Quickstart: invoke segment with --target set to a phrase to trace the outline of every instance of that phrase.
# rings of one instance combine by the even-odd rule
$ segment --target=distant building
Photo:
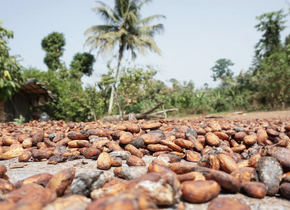
[[[21,114],[25,118],[25,122],[28,122],[32,117],[30,106],[35,107],[45,106],[46,102],[49,100],[51,100],[55,102],[55,100],[51,92],[46,90],[44,87],[41,86],[48,84],[46,82],[40,83],[36,83],[35,79],[28,79],[28,81],[22,85],[18,92],[13,96],[11,100],[4,101],[0,101],[0,122],[4,122],[13,121],[14,118],[19,118]]]

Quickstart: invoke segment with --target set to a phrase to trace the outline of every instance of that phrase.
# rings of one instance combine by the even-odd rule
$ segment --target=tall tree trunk
[[[115,82],[112,87],[110,98],[109,108],[108,110],[108,114],[111,114],[112,110],[112,109],[114,98],[115,85],[117,81],[118,77],[119,71],[120,66],[122,57],[123,57],[124,45],[125,44],[121,44],[119,51],[119,53],[118,64],[116,73],[115,78]],[[120,114],[121,116],[121,113]]]

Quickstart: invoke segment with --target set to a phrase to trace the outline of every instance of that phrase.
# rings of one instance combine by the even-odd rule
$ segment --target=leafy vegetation
[[[16,124],[24,124],[25,120],[25,118],[21,115],[20,114],[19,118],[15,118],[13,122]]]
[[[13,38],[13,32],[2,27],[2,20],[0,20],[0,100],[5,100],[11,99],[11,98],[15,92],[17,92],[21,85],[24,80],[21,70],[21,66],[20,65],[17,61],[17,56],[11,56],[9,53],[10,48],[7,46],[8,42],[8,38],[9,39]]]
[[[63,34],[56,32],[50,34],[42,40],[41,45],[46,54],[44,61],[48,68],[46,72],[32,67],[24,69],[18,64],[15,57],[9,55],[9,49],[7,45],[7,39],[12,38],[14,34],[0,26],[0,56],[0,99],[8,99],[20,86],[24,78],[34,78],[38,81],[48,81],[47,88],[55,95],[57,102],[49,102],[43,109],[54,119],[63,119],[67,121],[90,121],[99,119],[108,114],[106,110],[111,110],[113,114],[119,114],[140,113],[153,107],[164,100],[164,109],[178,108],[180,112],[172,114],[179,117],[194,114],[202,114],[240,110],[250,111],[283,109],[290,106],[290,40],[290,34],[282,41],[281,34],[287,24],[287,14],[282,11],[267,13],[257,17],[257,31],[262,33],[261,39],[257,41],[254,51],[253,63],[247,71],[242,71],[236,76],[231,68],[235,65],[231,60],[224,58],[218,59],[211,68],[213,80],[219,82],[218,88],[211,88],[206,84],[200,88],[196,88],[193,81],[178,81],[173,78],[168,81],[157,80],[158,69],[153,66],[135,66],[121,61],[126,50],[130,51],[133,58],[137,55],[136,50],[144,53],[148,49],[157,53],[162,53],[153,40],[154,34],[163,31],[163,24],[148,25],[152,20],[165,17],[161,15],[156,15],[141,19],[140,10],[147,1],[142,2],[131,0],[120,1],[116,0],[114,10],[101,2],[93,9],[106,20],[106,25],[91,26],[86,32],[89,37],[85,44],[91,46],[91,50],[98,49],[98,55],[113,49],[118,44],[117,67],[113,67],[113,58],[107,64],[107,73],[101,75],[99,80],[93,84],[84,86],[81,80],[84,75],[89,76],[93,75],[95,58],[89,53],[76,53],[69,67],[65,66],[61,59],[65,48],[65,38]],[[115,96],[115,104],[112,103],[112,96]]]
[[[46,55],[44,59],[44,63],[47,65],[48,69],[55,71],[61,67],[62,65],[60,59],[60,58],[63,54],[65,43],[66,45],[65,39],[63,34],[57,32],[53,32],[43,39],[41,43],[42,48],[46,53]]]

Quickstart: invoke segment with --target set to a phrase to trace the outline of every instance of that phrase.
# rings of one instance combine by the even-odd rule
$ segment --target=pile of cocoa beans
[[[86,123],[79,123],[59,121],[40,122],[33,121],[21,126],[11,122],[0,125],[0,201],[1,210],[8,209],[119,209],[155,209],[169,207],[177,209],[186,209],[186,203],[203,203],[210,202],[207,209],[251,209],[248,205],[240,201],[230,198],[218,197],[219,193],[241,193],[247,196],[260,199],[266,196],[275,196],[290,200],[290,118],[279,119],[272,118],[270,119],[240,120],[214,119],[173,120],[167,119],[155,121],[148,121],[142,120],[110,123],[101,121]],[[54,175],[48,172],[29,177],[12,184],[6,174],[7,169],[1,162],[17,157],[19,162],[47,161],[43,164],[61,164],[61,162],[85,158],[95,160],[96,164],[96,171],[76,175],[76,168],[69,168]],[[114,177],[109,177],[103,172],[113,167]],[[144,156],[151,156],[155,157],[149,164],[144,161]]]

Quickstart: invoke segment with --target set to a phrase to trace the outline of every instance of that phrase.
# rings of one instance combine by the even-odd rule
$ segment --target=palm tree
[[[137,55],[135,49],[142,54],[147,54],[147,49],[161,55],[161,51],[156,44],[153,38],[156,33],[161,33],[164,29],[163,24],[147,25],[152,21],[159,18],[166,18],[162,15],[155,15],[144,18],[141,19],[140,10],[142,6],[152,0],[146,0],[142,2],[139,0],[115,0],[115,7],[113,9],[101,1],[96,2],[101,5],[93,8],[93,10],[104,19],[107,25],[98,25],[90,27],[85,31],[85,35],[89,35],[88,39],[86,40],[85,45],[91,46],[90,51],[98,48],[98,53],[105,52],[113,50],[116,45],[118,45],[118,64],[114,82],[111,93],[108,113],[111,114],[115,85],[117,81],[120,66],[125,50],[130,50],[133,59],[135,59]]]

